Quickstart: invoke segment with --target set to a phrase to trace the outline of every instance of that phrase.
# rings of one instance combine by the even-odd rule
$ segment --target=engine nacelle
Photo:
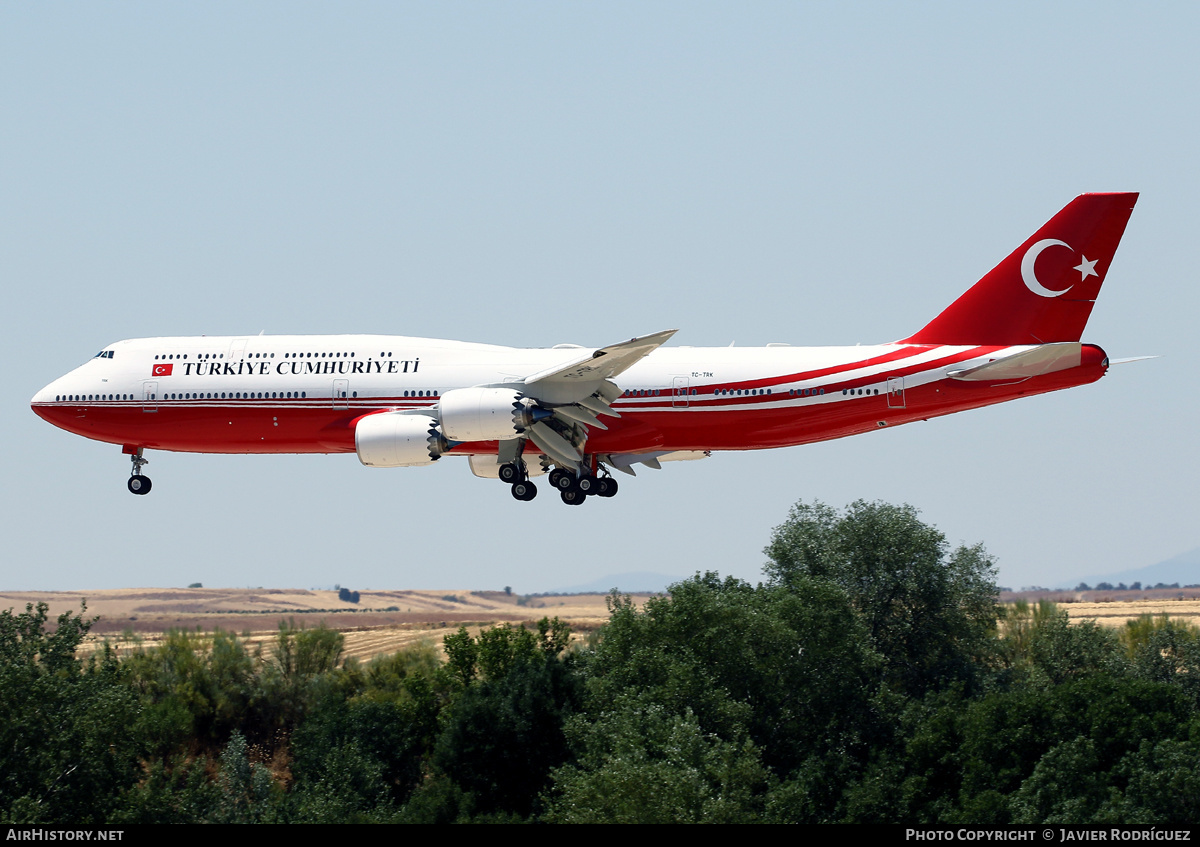
[[[428,465],[439,459],[446,444],[437,428],[437,420],[430,415],[386,412],[363,417],[357,424],[355,430],[356,451],[361,463],[370,467],[404,467]]]
[[[519,391],[507,388],[472,387],[448,391],[441,396],[438,407],[442,431],[446,438],[455,442],[472,442],[506,440],[518,437],[533,420],[549,414],[540,409],[527,407]]]

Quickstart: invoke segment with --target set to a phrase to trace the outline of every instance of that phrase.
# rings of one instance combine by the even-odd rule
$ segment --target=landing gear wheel
[[[510,484],[514,483],[524,478],[520,468],[515,463],[506,463],[499,466],[498,474],[501,481]]]
[[[588,476],[582,476],[577,481],[577,486],[578,490],[585,495],[599,494],[599,481],[596,477]]]
[[[570,472],[560,469],[556,469],[550,476],[550,482],[552,486],[561,491],[578,490],[576,477]]]
[[[561,491],[560,496],[563,502],[569,505],[580,505],[585,501],[586,497],[582,492],[575,488],[571,488],[566,490]]]
[[[618,484],[616,480],[611,478],[601,478],[597,480],[597,489],[596,494],[601,497],[609,498],[614,496],[618,490]]]
[[[519,501],[529,501],[534,499],[537,494],[537,488],[533,483],[526,481],[518,481],[512,485],[511,490],[512,496]]]
[[[575,477],[572,473],[561,468],[555,468],[549,475],[549,481],[551,486],[560,490],[565,490],[573,486]]]
[[[130,477],[127,483],[127,487],[130,492],[137,495],[144,495],[149,493],[152,487],[152,483],[149,477],[139,475]]]

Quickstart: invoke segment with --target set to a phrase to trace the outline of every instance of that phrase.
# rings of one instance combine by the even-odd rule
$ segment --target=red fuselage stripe
[[[1088,344],[1081,366],[1013,383],[966,382],[944,377],[905,389],[899,402],[885,393],[843,396],[841,389],[887,381],[886,373],[829,384],[825,396],[792,397],[782,393],[719,398],[735,408],[718,408],[708,398],[702,406],[689,396],[687,406],[674,407],[668,394],[650,408],[631,403],[621,404],[622,418],[605,418],[610,430],[591,429],[587,452],[608,453],[659,450],[728,450],[759,449],[804,444],[951,413],[1093,382],[1106,372],[1102,351]],[[329,453],[354,451],[354,424],[365,414],[401,408],[436,408],[436,398],[367,399],[341,400],[221,401],[160,400],[149,404],[126,401],[36,403],[32,408],[39,416],[65,430],[100,441],[172,451],[211,453]],[[901,370],[907,376],[937,369],[980,354],[975,349]],[[459,445],[455,452],[495,452],[495,443]]]

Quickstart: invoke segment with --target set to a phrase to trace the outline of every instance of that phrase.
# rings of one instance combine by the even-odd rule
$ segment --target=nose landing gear
[[[150,478],[142,474],[140,469],[150,461],[143,457],[144,448],[139,447],[134,451],[129,451],[132,465],[130,478],[127,483],[127,487],[130,492],[137,495],[144,495],[150,492],[152,485]]]

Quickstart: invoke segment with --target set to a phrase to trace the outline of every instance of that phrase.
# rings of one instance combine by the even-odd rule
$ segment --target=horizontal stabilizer
[[[974,381],[1019,380],[1077,367],[1081,364],[1082,346],[1079,342],[1067,342],[1041,346],[970,368],[950,371],[946,375],[957,380]]]

